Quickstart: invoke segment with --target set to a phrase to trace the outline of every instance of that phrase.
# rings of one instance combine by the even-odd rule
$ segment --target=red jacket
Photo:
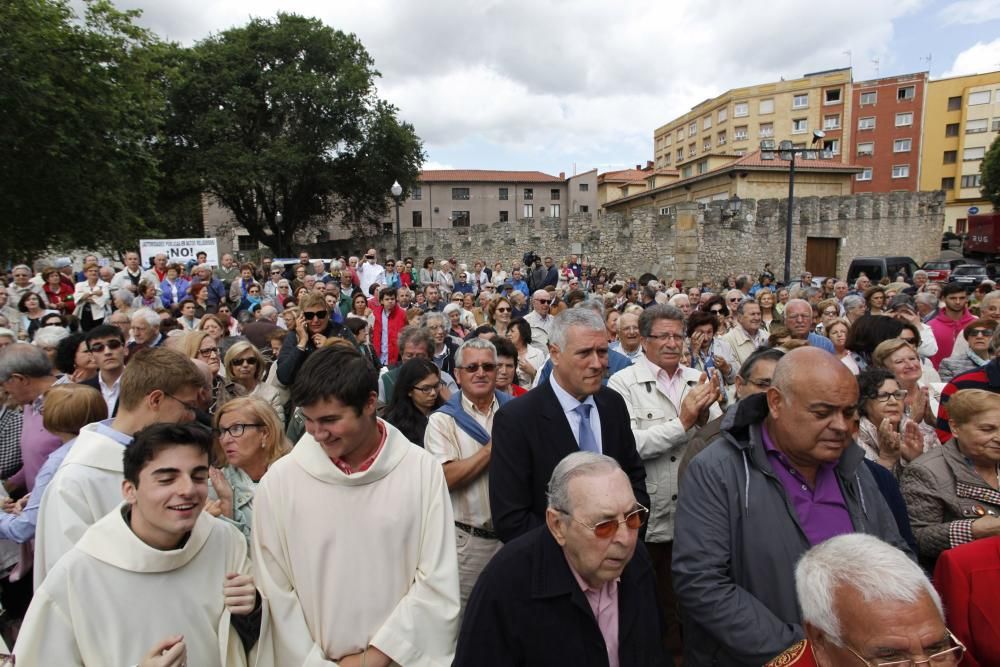
[[[976,540],[942,552],[937,561],[934,576],[934,582],[945,608],[949,630],[969,649],[961,664],[965,667],[986,667],[1000,665],[1000,549],[1000,536]]]
[[[407,324],[406,312],[398,306],[394,306],[392,311],[388,313],[388,366],[393,366],[397,364],[399,359],[398,338],[400,332]],[[376,305],[372,310],[374,321],[370,342],[377,355],[381,358],[382,346],[382,317],[384,309],[381,305]]]

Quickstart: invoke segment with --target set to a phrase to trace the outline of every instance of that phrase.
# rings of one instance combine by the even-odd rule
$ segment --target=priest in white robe
[[[269,609],[275,663],[288,667],[338,665],[342,667],[383,667],[392,663],[412,667],[450,666],[454,654],[459,606],[459,590],[452,507],[441,466],[422,449],[409,442],[398,430],[376,417],[377,374],[356,350],[334,346],[313,353],[299,372],[293,390],[295,402],[303,408],[307,431],[290,454],[276,462],[262,479],[255,496],[252,538],[256,581]]]

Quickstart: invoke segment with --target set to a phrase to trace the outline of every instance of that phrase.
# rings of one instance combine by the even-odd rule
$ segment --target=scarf
[[[444,404],[436,411],[452,417],[459,428],[483,446],[490,441],[491,435],[468,413],[464,409],[461,402],[462,396],[461,392],[457,392]],[[513,396],[495,390],[495,397],[501,407],[511,400]]]

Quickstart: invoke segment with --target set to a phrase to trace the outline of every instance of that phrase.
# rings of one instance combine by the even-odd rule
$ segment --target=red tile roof
[[[510,171],[488,170],[423,170],[419,178],[419,182],[496,182],[519,183],[562,183],[566,179],[536,171]]]
[[[653,173],[651,170],[633,169],[626,169],[624,170],[612,171],[601,174],[597,177],[599,182],[630,182],[638,180],[643,180]]]
[[[839,156],[835,156],[835,159],[827,160],[813,159],[804,159],[801,153],[796,156],[796,169],[839,170],[847,170],[860,171],[861,167],[854,164],[846,164],[839,161]],[[774,160],[763,160],[760,155],[762,151],[758,150],[744,156],[727,166],[765,167],[770,167],[784,171],[788,170],[788,161],[782,160],[776,155]]]

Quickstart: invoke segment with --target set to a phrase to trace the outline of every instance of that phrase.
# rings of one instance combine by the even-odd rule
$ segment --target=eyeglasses
[[[310,321],[314,319],[323,319],[327,317],[328,313],[324,311],[319,311],[315,312],[309,311],[304,311],[302,314],[305,320]]]
[[[769,378],[765,378],[761,379],[750,379],[746,381],[752,385],[761,389],[766,389],[770,388],[772,384],[772,380]]]
[[[121,348],[125,345],[120,341],[116,339],[112,339],[104,343],[97,342],[89,345],[89,351],[93,353],[102,353],[105,349],[116,350]]]
[[[788,320],[808,320],[812,318],[812,314],[795,314],[793,315],[786,312],[785,319]]]
[[[279,270],[273,270],[269,273],[272,275],[281,275],[283,271]]]
[[[844,647],[868,667],[916,667],[920,665],[938,665],[943,667],[959,664],[964,656],[967,648],[953,634],[950,630],[946,630],[950,641],[956,645],[947,649],[930,655],[923,659],[906,658],[899,660],[866,659],[850,646],[844,643]]]
[[[484,363],[468,364],[464,366],[457,366],[469,373],[476,373],[481,369],[487,373],[491,373],[495,371],[497,367],[497,363]]]
[[[891,398],[897,401],[903,401],[907,395],[907,390],[898,390],[894,392],[879,392],[874,395],[874,400],[885,404]]]
[[[721,308],[714,308],[709,310],[710,313],[718,315],[723,313],[723,309]]]
[[[495,309],[495,312],[502,313],[507,313],[511,312],[511,308],[507,307],[499,307]]]
[[[727,299],[727,302],[732,303],[739,303],[741,300],[742,299],[738,297],[736,298],[731,298]]]
[[[825,316],[832,317],[840,315],[838,310],[831,309],[827,309],[829,310],[825,310],[821,313]]]
[[[237,438],[241,437],[245,432],[246,428],[250,427],[255,428],[262,428],[264,425],[260,423],[237,423],[227,427],[220,427],[216,432],[220,437],[227,434],[232,437]]]
[[[652,340],[665,340],[669,342],[682,342],[686,337],[682,334],[665,333],[666,334],[651,334],[645,337]]]
[[[439,390],[439,385],[414,385],[413,389],[425,394],[438,393],[440,389]]]
[[[542,304],[550,304],[552,300],[544,299],[535,299],[535,302]]]
[[[977,328],[973,329],[970,329],[968,333],[970,337],[980,336],[987,337],[992,336],[993,330],[988,329],[984,328]]]
[[[644,524],[650,510],[639,504],[638,508],[626,515],[624,519],[620,520],[611,519],[600,522],[594,525],[587,524],[573,517],[570,513],[560,509],[558,511],[568,516],[575,522],[593,531],[595,537],[602,540],[607,540],[614,536],[617,532],[620,525],[624,524],[631,530],[638,530]]]
[[[170,398],[179,403],[189,412],[193,414],[197,412],[198,409],[197,406],[182,400],[168,393],[164,393],[164,395]]]
[[[212,347],[210,348],[199,349],[198,354],[204,357],[218,356],[219,352],[219,347]]]
[[[235,359],[231,362],[233,366],[238,366],[249,365],[253,366],[257,364],[257,359],[252,357],[250,358]]]

